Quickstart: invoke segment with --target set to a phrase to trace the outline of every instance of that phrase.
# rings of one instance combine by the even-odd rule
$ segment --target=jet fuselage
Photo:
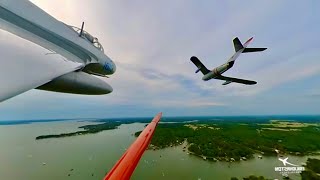
[[[211,71],[203,76],[202,79],[202,80],[207,81],[214,78],[219,76],[228,70],[233,67],[235,60],[237,59],[244,49],[243,47],[243,49],[235,53],[231,56],[227,62],[215,68]]]
[[[211,79],[216,79],[226,81],[221,85],[226,85],[232,83],[232,82],[250,85],[256,84],[257,82],[250,80],[242,79],[231,77],[223,76],[222,74],[234,66],[235,61],[240,55],[242,53],[257,52],[266,50],[268,48],[247,48],[248,45],[253,38],[253,37],[249,39],[242,45],[242,44],[238,37],[237,37],[233,39],[233,41],[235,52],[229,59],[227,62],[217,67],[212,70],[207,69],[203,63],[195,56],[192,56],[190,59],[197,68],[198,69],[194,72],[197,73],[201,71],[203,75],[202,80],[207,81]]]

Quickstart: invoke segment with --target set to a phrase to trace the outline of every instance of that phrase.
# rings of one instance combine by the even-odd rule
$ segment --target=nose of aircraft
[[[112,67],[112,74],[115,73],[117,68],[116,67],[115,63],[112,61],[111,61],[113,69]]]

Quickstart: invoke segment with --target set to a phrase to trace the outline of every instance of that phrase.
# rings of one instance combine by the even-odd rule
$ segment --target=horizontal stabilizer
[[[204,75],[210,72],[201,62],[197,57],[193,56],[189,59],[198,67],[196,68],[198,68],[195,73],[198,73],[200,70]]]
[[[247,53],[254,52],[258,52],[266,50],[268,48],[245,48],[243,52],[241,53]]]
[[[238,38],[239,37],[234,38],[233,42],[235,51],[236,52],[237,52],[242,49],[244,48],[244,47],[241,42]]]
[[[214,78],[216,79],[225,80],[226,82],[222,84],[225,85],[226,85],[232,82],[244,84],[248,85],[252,85],[257,84],[257,82],[249,80],[241,79],[230,77],[228,77],[220,75],[220,76]]]

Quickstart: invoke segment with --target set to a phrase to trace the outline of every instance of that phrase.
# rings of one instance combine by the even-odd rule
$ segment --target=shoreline
[[[176,148],[181,150],[184,153],[188,155],[196,157],[200,160],[202,160],[210,162],[214,162],[231,163],[239,163],[245,161],[249,161],[257,159],[271,158],[287,157],[287,156],[299,158],[305,158],[316,157],[320,159],[320,152],[314,152],[306,154],[301,155],[297,155],[294,153],[290,154],[292,153],[273,155],[260,155],[262,154],[260,153],[254,153],[252,157],[251,158],[241,159],[240,157],[240,160],[230,160],[233,158],[223,157],[210,157],[202,155],[199,155],[193,152],[189,151],[187,147],[188,145],[186,141],[181,144],[174,146],[169,146],[162,148],[160,148],[150,144],[147,150],[152,151],[157,151],[167,149],[172,149]]]

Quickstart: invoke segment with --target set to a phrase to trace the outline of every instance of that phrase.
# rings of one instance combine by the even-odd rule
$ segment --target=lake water
[[[132,134],[143,129],[145,124],[137,123],[126,125],[121,125],[119,129],[105,131],[95,134],[54,139],[48,139],[36,141],[35,137],[46,134],[55,134],[76,131],[79,126],[94,123],[90,122],[64,121],[60,122],[36,123],[31,124],[0,126],[0,180],[16,180],[25,179],[40,180],[44,179],[51,180],[61,179],[76,180],[87,180],[102,179],[124,152],[129,145],[133,142],[135,138]],[[276,157],[273,157],[260,159],[256,158],[252,160],[237,163],[217,162],[209,162],[183,152],[182,147],[175,147],[154,151],[150,150],[146,151],[132,177],[133,180],[149,179],[158,180],[178,179],[191,180],[224,179],[228,180],[232,177],[243,177],[251,175],[261,175],[270,178],[277,178],[281,179],[281,175],[274,171],[274,166],[284,166]],[[289,162],[296,164],[300,164],[306,161],[308,157],[295,157],[289,156]],[[294,179],[300,179],[300,174],[289,176]],[[320,156],[315,156],[316,158],[320,158]]]

